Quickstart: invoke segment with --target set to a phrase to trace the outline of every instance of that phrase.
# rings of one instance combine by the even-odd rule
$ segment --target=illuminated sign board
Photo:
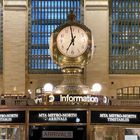
[[[0,123],[25,123],[25,111],[10,111],[8,112],[0,112]]]
[[[99,95],[60,95],[62,94],[58,95],[50,94],[52,95],[48,95],[48,103],[53,103],[57,102],[64,103],[84,103],[99,104],[107,104],[109,103],[109,99],[105,96]]]
[[[51,123],[55,122],[60,123],[86,123],[86,111],[30,111],[29,114],[29,122],[32,123],[46,123],[44,122]]]
[[[109,111],[92,111],[91,114],[91,123],[135,123],[140,124],[140,112],[125,112]]]

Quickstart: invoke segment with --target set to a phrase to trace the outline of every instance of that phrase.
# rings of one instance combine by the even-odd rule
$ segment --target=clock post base
[[[91,89],[87,86],[82,83],[81,80],[81,71],[83,71],[79,68],[68,68],[61,70],[65,73],[63,75],[64,79],[62,83],[60,85],[56,86],[54,90],[53,89],[53,94],[74,94],[76,95],[81,94],[79,95],[83,94],[87,94],[91,93]]]

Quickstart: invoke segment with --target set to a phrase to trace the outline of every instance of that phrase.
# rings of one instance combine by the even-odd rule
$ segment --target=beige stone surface
[[[103,87],[101,93],[107,95],[108,93],[108,79],[109,81],[108,72],[108,58],[109,44],[108,39],[109,41],[109,25],[108,8],[106,2],[104,1],[106,5],[107,6],[103,9],[102,1],[98,2],[99,1],[94,1],[91,6],[92,7],[89,11],[89,9],[85,9],[85,19],[85,23],[91,30],[93,35],[94,41],[95,46],[96,46],[93,58],[89,64],[87,65],[86,72],[86,80],[87,84],[91,86],[92,84],[96,83],[100,83],[102,86]]]
[[[4,91],[5,93],[9,93],[13,91],[14,90],[16,90],[17,93],[25,93],[25,58],[26,34],[26,11],[4,10],[4,14],[3,21],[4,25],[3,26],[3,50],[4,54],[3,59],[3,85]]]

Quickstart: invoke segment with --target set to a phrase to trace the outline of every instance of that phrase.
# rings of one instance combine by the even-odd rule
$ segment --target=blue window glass
[[[68,13],[71,11],[69,10],[74,10],[76,17],[79,22],[81,21],[81,1],[79,0],[34,0],[30,0],[29,23],[29,73],[53,73],[57,72],[56,73],[60,72],[60,70],[58,66],[54,63],[50,56],[49,45],[51,32],[53,32],[58,26],[66,21]]]
[[[113,0],[111,1],[110,2],[110,49],[110,73],[119,74],[127,74],[125,73],[131,74],[136,73],[140,73],[140,40],[140,22],[139,24],[140,18],[140,1],[138,0],[122,0],[124,1],[117,0]]]

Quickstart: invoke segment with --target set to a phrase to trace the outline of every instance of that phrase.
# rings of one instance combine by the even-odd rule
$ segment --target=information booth
[[[26,140],[26,126],[25,121],[26,115],[25,110],[15,109],[17,110],[13,109],[7,108],[9,109],[3,109],[3,107],[0,111],[0,140]]]
[[[114,106],[92,105],[87,105],[45,105],[41,105],[18,107],[19,106],[9,107],[0,107],[1,111],[0,112],[0,140],[57,140],[61,139],[66,140],[140,140],[140,112],[139,107],[132,107]]]
[[[140,138],[140,113],[138,110],[130,108],[126,108],[112,109],[107,107],[107,108],[98,109],[94,110],[91,110],[91,119],[90,117],[91,123],[91,131],[90,140],[139,140]]]
[[[87,111],[85,110],[80,110],[74,109],[76,110],[63,109],[63,111],[61,107],[61,109],[50,109],[46,108],[41,109],[33,109],[29,110],[29,140],[36,140],[34,139],[41,140],[39,139],[43,140],[47,139],[48,140],[55,140],[59,139],[68,140],[79,140],[77,139],[83,140],[87,140]]]

